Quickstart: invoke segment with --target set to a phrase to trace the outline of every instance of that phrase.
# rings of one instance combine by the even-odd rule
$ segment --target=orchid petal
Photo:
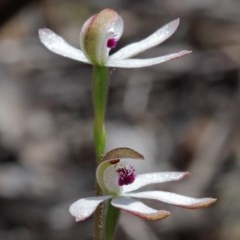
[[[130,148],[124,147],[120,147],[122,148],[116,148],[108,152],[103,156],[103,160],[107,160],[120,159],[126,158],[137,159],[144,159],[143,155],[134,150]]]
[[[176,30],[179,24],[179,19],[175,19],[177,20],[172,21],[169,23],[160,28],[152,34],[146,38],[142,40],[128,45],[124,47],[115,53],[111,55],[110,59],[124,59],[129,58],[147,50],[161,43],[170,37]]]
[[[60,36],[55,33],[51,30],[47,28],[42,28],[44,29],[39,29],[39,36],[40,40],[45,47],[51,51],[59,55],[70,58],[71,59],[86,63],[90,63],[87,59],[84,54],[81,50],[74,47],[70,45]]]
[[[213,198],[194,198],[181,195],[169,192],[161,191],[145,191],[147,192],[129,193],[125,196],[138,198],[151,199],[156,200],[175,205],[182,207],[191,209],[195,209],[207,207],[217,201]]]
[[[159,57],[152,58],[146,59],[113,59],[110,57],[107,62],[106,65],[108,67],[112,67],[131,68],[138,68],[145,67],[158,64],[171,60],[179,58],[190,53],[191,53],[191,51],[183,50],[185,51],[180,51],[180,52],[167,55]]]
[[[112,197],[110,196],[100,196],[98,197],[93,197],[83,198],[77,201],[72,204],[71,205],[69,209],[70,214],[74,216],[77,222],[78,221],[82,221],[91,216],[96,209],[99,204],[104,201]]]
[[[181,180],[183,178],[189,175],[189,172],[157,172],[155,173],[139,174],[133,183],[129,185],[123,186],[123,192],[125,193],[133,191],[150,184],[162,183],[165,182]]]
[[[127,211],[135,215],[145,219],[154,221],[155,220],[159,220],[168,217],[170,214],[170,212],[162,210],[157,210],[149,207],[143,203],[139,201],[130,198],[122,197],[117,197],[112,200],[111,203],[114,207],[122,209]]]

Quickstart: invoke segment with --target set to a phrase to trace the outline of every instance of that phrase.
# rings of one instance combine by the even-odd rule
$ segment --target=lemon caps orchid
[[[145,59],[140,59],[130,58],[136,55],[158,45],[170,37],[176,30],[179,24],[179,18],[173,21],[160,28],[143,40],[130,44],[124,47],[113,54],[109,55],[111,49],[115,48],[123,32],[124,24],[120,15],[115,11],[111,9],[104,9],[87,20],[82,27],[80,34],[80,46],[81,50],[69,45],[63,38],[47,28],[39,29],[39,36],[40,40],[46,48],[55,53],[71,59],[90,64],[100,66],[126,68],[136,68],[145,67],[161,63],[178,58],[190,53],[191,51],[184,50],[179,52],[157,57]]]
[[[97,181],[103,192],[103,196],[97,196],[82,198],[71,205],[69,209],[70,213],[75,217],[76,221],[82,221],[92,215],[100,203],[108,199],[111,199],[111,205],[115,207],[133,214],[148,220],[159,220],[167,217],[171,214],[169,211],[154,209],[135,199],[142,198],[155,200],[171,204],[181,207],[192,209],[196,209],[206,207],[214,203],[217,200],[213,198],[193,198],[165,191],[143,191],[135,192],[140,188],[150,184],[153,184],[179,180],[189,175],[189,172],[158,172],[141,174],[137,175],[134,166],[128,162],[134,160],[142,160],[143,156],[139,153],[129,148],[117,148],[107,153],[103,158],[103,160],[99,165],[96,172]]]

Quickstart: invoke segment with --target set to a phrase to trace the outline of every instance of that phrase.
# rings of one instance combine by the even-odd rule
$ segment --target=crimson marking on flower
[[[217,200],[213,198],[194,198],[181,195],[174,193],[163,191],[134,191],[148,185],[172,181],[177,181],[189,175],[189,172],[158,172],[141,174],[137,175],[133,166],[124,160],[132,156],[130,160],[143,159],[142,155],[131,149],[127,148],[118,148],[120,149],[115,149],[106,154],[103,158],[104,159],[99,165],[96,172],[97,181],[104,194],[103,196],[88,197],[80,199],[72,204],[69,209],[70,213],[75,217],[76,221],[81,221],[92,215],[100,203],[111,198],[111,204],[115,207],[128,212],[132,214],[148,220],[159,220],[169,216],[170,212],[163,210],[154,209],[137,200],[139,198],[155,200],[190,209],[197,209],[207,207]],[[110,156],[123,156],[119,159],[111,159]]]
[[[109,39],[108,39],[107,43],[107,47],[112,49],[116,47],[117,43],[117,40],[115,38],[111,38]]]
[[[120,15],[115,11],[111,9],[104,9],[87,20],[82,27],[80,34],[80,49],[75,48],[66,42],[63,38],[47,28],[39,29],[39,36],[40,40],[46,48],[55,53],[74,60],[94,65],[110,67],[129,68],[136,68],[145,67],[161,63],[178,58],[190,53],[191,51],[184,50],[176,53],[168,54],[168,55],[144,59],[130,58],[136,55],[160,44],[170,37],[176,30],[179,24],[179,18],[173,21],[160,28],[143,40],[130,44],[122,48],[113,54],[109,55],[110,50],[115,47],[123,32],[124,24]]]
[[[118,182],[119,186],[127,185],[133,183],[136,177],[135,171],[134,167],[130,165],[129,168],[128,168],[124,166],[117,169],[116,172],[117,172],[119,177]]]
[[[120,160],[121,159],[114,159],[110,161],[110,164],[114,165],[118,163]]]

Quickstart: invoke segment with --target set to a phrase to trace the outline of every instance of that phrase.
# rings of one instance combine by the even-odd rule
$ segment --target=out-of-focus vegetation
[[[92,131],[91,76],[91,67],[50,53],[41,45],[37,35],[37,29],[47,26],[57,32],[74,45],[78,46],[79,31],[84,21],[100,9],[111,7],[121,14],[125,23],[125,30],[118,47],[147,36],[156,29],[177,17],[181,18],[180,27],[170,39],[161,45],[143,54],[142,57],[152,56],[184,49],[193,50],[192,54],[181,59],[152,67],[134,70],[112,69],[107,118],[108,148],[128,146],[144,154],[146,161],[144,168],[150,171],[163,170],[182,171],[187,170],[192,172],[192,177],[181,182],[165,184],[157,188],[197,197],[211,196],[219,199],[215,205],[207,209],[195,211],[185,210],[157,203],[156,207],[171,210],[172,214],[168,219],[154,223],[145,222],[124,212],[121,216],[117,239],[211,240],[239,240],[240,232],[239,204],[240,194],[239,184],[240,180],[240,94],[240,2],[236,0],[206,0],[202,1],[186,0],[130,0],[79,1],[69,0],[30,0],[26,1],[6,0],[0,3],[0,239],[9,240],[58,240],[91,239],[92,231],[92,218],[82,223],[75,223],[68,211],[69,204],[81,197],[94,194],[95,164]]]

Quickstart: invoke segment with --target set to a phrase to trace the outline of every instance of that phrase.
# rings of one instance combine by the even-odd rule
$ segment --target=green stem
[[[110,201],[109,199],[108,204],[105,217],[104,230],[104,240],[112,240],[114,239],[115,231],[118,220],[120,213],[119,209],[116,208],[111,205],[111,199]]]
[[[93,82],[92,93],[93,97],[94,113],[94,135],[95,147],[97,162],[98,164],[101,160],[102,155],[105,153],[106,137],[105,126],[104,122],[105,118],[106,108],[108,94],[109,78],[108,74],[108,70],[106,67],[94,66],[93,71]]]
[[[108,70],[106,67],[94,66],[93,71],[93,82],[92,91],[94,111],[94,138],[96,157],[96,161],[98,165],[102,158],[105,153],[106,142],[105,119],[106,107],[108,94],[109,80]],[[119,210],[111,205],[109,200],[106,212],[104,227],[104,240],[113,240],[116,227],[119,215]],[[94,228],[95,234],[94,239],[99,240],[103,240],[103,215],[104,213],[103,204],[100,204],[96,210],[95,215],[95,230]],[[96,192],[97,196],[102,195],[102,192],[98,185],[97,186]]]
[[[94,66],[93,71],[93,81],[92,92],[94,112],[94,138],[96,157],[96,161],[99,165],[101,158],[105,152],[106,141],[105,120],[106,106],[107,102],[108,92],[109,81],[108,70],[106,67]],[[98,240],[102,240],[103,233],[103,212],[104,214],[103,204],[100,204],[95,213],[95,223],[94,232],[95,234],[94,239]],[[97,184],[96,195],[102,195],[101,190]]]

